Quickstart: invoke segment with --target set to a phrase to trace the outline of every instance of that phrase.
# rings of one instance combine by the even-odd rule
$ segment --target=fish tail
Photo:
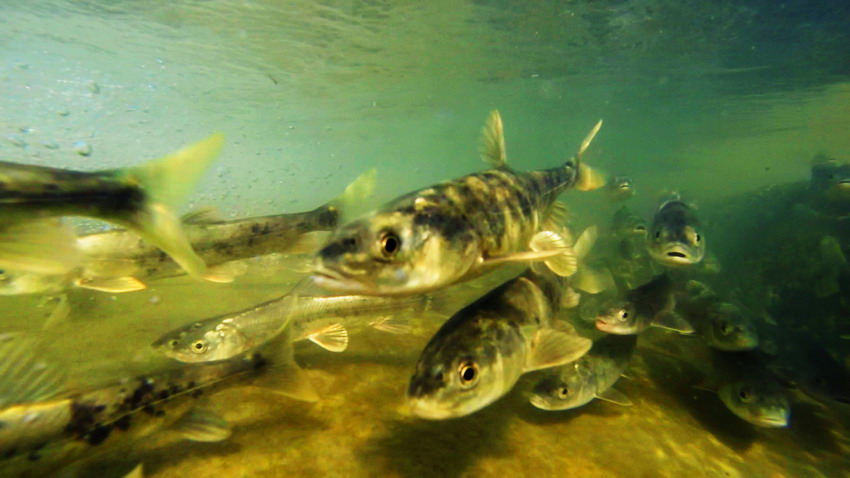
[[[206,269],[205,263],[194,251],[185,234],[180,219],[175,213],[174,208],[184,201],[186,197],[194,188],[207,168],[218,156],[222,148],[224,139],[222,134],[216,133],[201,141],[187,146],[175,152],[140,166],[128,168],[120,172],[124,180],[139,187],[144,193],[143,202],[140,207],[129,219],[125,225],[147,241],[161,249],[168,254],[184,269],[192,276],[201,277]]]
[[[338,215],[337,222],[340,223],[342,218],[350,219],[356,216],[364,201],[373,195],[375,189],[377,173],[376,168],[371,168],[359,176],[347,186],[342,194],[329,202],[324,208],[336,211]]]
[[[593,169],[581,161],[585,152],[602,126],[602,120],[599,120],[582,142],[573,160],[577,173],[575,188],[582,191],[588,191],[597,189],[601,187],[605,184],[605,177],[598,171]]]

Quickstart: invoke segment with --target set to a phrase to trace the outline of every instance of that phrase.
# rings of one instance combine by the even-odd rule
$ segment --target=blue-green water
[[[806,254],[823,235],[836,236],[846,255],[849,236],[827,229],[791,248],[801,259],[773,261],[796,236],[793,226],[767,228],[775,236],[762,248],[759,228],[736,234],[739,220],[753,223],[761,208],[786,207],[779,201],[750,199],[761,188],[808,180],[811,157],[820,152],[846,161],[850,147],[850,7],[841,2],[621,1],[530,2],[276,1],[237,2],[46,1],[0,5],[0,152],[4,160],[91,170],[135,164],[220,130],[227,136],[225,151],[185,207],[215,205],[229,217],[304,211],[326,201],[367,168],[378,167],[380,184],[373,203],[484,167],[478,157],[479,131],[488,111],[498,107],[504,119],[509,163],[520,170],[550,167],[571,156],[588,130],[601,117],[605,122],[586,161],[606,173],[632,176],[638,191],[629,206],[648,219],[662,191],[679,190],[692,201],[720,240],[708,250],[719,257],[721,282],[752,308],[764,303],[760,294],[783,292],[740,273],[741,262],[723,263],[739,245],[753,248],[771,277],[796,276],[814,260]],[[338,355],[303,346],[297,355],[321,391],[321,402],[305,404],[252,391],[228,390],[212,400],[236,431],[227,443],[185,445],[164,439],[140,445],[139,453],[122,461],[142,461],[153,476],[278,476],[305,474],[352,476],[466,476],[546,474],[640,476],[699,474],[706,476],[842,476],[850,466],[847,410],[840,404],[817,402],[794,391],[791,426],[778,430],[758,429],[729,414],[714,396],[691,388],[700,375],[688,360],[674,360],[649,345],[670,339],[650,336],[636,358],[631,381],[620,385],[636,405],[627,409],[597,401],[578,411],[549,414],[530,409],[524,395],[529,383],[478,414],[454,422],[421,422],[398,413],[418,353],[445,317],[434,314],[411,336],[389,338],[374,331],[352,339],[351,349]],[[115,295],[74,291],[70,321],[56,328],[41,331],[39,297],[3,298],[7,331],[25,330],[50,344],[47,353],[69,363],[73,384],[80,387],[163,366],[147,345],[165,331],[191,321],[246,307],[285,292],[294,280],[287,261],[254,263],[248,274],[230,285],[197,283],[187,279],[166,280],[138,293]],[[812,329],[839,361],[846,363],[848,315],[840,297],[822,301],[800,295],[811,303],[779,298],[770,305],[796,303],[794,324]],[[599,194],[566,195],[576,226],[607,225],[614,208]],[[725,215],[728,206],[751,204],[747,214]],[[812,310],[831,318],[823,323],[801,316]],[[89,156],[77,154],[83,142],[92,148]]]

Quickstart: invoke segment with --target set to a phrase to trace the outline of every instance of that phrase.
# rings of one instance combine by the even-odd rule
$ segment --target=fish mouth
[[[788,421],[786,417],[760,416],[757,420],[760,425],[766,427],[777,427],[775,428],[785,427],[788,425]]]
[[[419,398],[408,398],[407,409],[414,417],[430,420],[445,420],[458,417],[459,416],[450,409],[442,407],[435,406],[431,401]]]
[[[531,395],[529,398],[529,402],[535,407],[542,410],[553,411],[566,409],[567,408],[556,407],[549,401],[544,399],[538,395]]]

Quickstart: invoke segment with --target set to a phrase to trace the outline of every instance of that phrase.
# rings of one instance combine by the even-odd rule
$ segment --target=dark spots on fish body
[[[204,393],[205,392],[201,389],[197,389],[192,391],[190,396],[195,399],[200,398]]]
[[[85,438],[86,442],[93,446],[97,446],[101,444],[110,436],[112,429],[112,425],[97,425]]]
[[[260,226],[257,224],[253,224],[250,229],[252,234],[258,234],[260,231]]]
[[[158,396],[159,400],[167,400],[170,396],[170,394],[168,390],[161,390]]]
[[[343,237],[332,242],[323,248],[319,253],[322,258],[331,259],[344,255],[344,254],[356,252],[358,242],[356,238],[352,236],[347,237]]]
[[[6,459],[10,459],[17,455],[17,448],[12,448],[10,449],[2,456]]]
[[[131,419],[130,415],[124,415],[113,423],[115,428],[122,431],[126,431],[130,427],[131,423]]]
[[[267,359],[263,356],[259,354],[255,354],[252,358],[253,364],[253,370],[258,371],[264,369],[268,364]]]
[[[191,389],[196,387],[197,385],[195,381],[193,380],[189,382],[187,386],[187,389]]]
[[[72,409],[71,418],[65,429],[66,432],[80,438],[85,438],[89,431],[98,422],[98,415],[104,411],[101,405],[94,405],[77,402],[71,404]]]
[[[156,411],[155,409],[154,416],[157,417],[162,417],[165,415],[165,411],[161,409],[157,409]]]
[[[143,412],[149,415],[154,416],[156,413],[156,409],[151,405],[147,405],[142,408]]]

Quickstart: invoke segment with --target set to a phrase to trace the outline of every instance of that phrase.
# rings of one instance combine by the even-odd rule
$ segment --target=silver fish
[[[291,293],[281,297],[233,314],[227,314],[191,324],[165,334],[152,344],[154,348],[169,357],[184,362],[207,362],[228,359],[273,340],[287,328],[293,340],[309,340],[330,351],[341,352],[347,348],[350,329],[368,327],[392,333],[405,333],[409,331],[409,318],[424,314],[430,309],[432,298],[427,295],[392,298],[361,296],[322,296]]]
[[[567,253],[564,239],[548,227],[557,196],[568,188],[587,190],[602,186],[601,178],[579,160],[601,126],[601,120],[583,142],[575,157],[557,168],[525,173],[517,172],[507,167],[502,123],[498,112],[493,111],[485,127],[482,157],[495,168],[466,176],[407,194],[387,203],[375,212],[341,227],[315,258],[314,279],[320,286],[340,292],[373,295],[408,294],[433,290],[480,275],[497,265],[509,262],[543,261],[558,274],[569,277],[576,269],[576,259]]]
[[[606,194],[611,201],[618,202],[631,198],[635,193],[634,185],[631,178],[624,176],[614,176],[606,183]]]
[[[411,414],[423,418],[437,420],[468,415],[492,403],[510,391],[522,374],[575,361],[586,353],[592,345],[590,340],[559,328],[556,319],[560,312],[563,294],[570,289],[563,279],[546,270],[540,275],[530,270],[521,276],[504,283],[451,317],[437,332],[427,344],[420,357],[408,388],[407,401]]]
[[[32,477],[49,476],[68,467],[83,467],[110,453],[131,452],[136,441],[164,429],[175,430],[188,440],[212,442],[226,439],[230,434],[230,424],[209,411],[197,408],[198,398],[228,387],[247,385],[269,387],[275,392],[297,399],[315,401],[318,397],[293,360],[291,343],[286,343],[280,349],[266,353],[255,352],[229,361],[212,364],[182,366],[176,369],[129,378],[116,384],[80,392],[50,394],[26,384],[29,379],[40,383],[55,383],[51,369],[29,359],[4,367],[2,373],[4,401],[0,405],[0,476]],[[13,354],[19,358],[27,354],[16,349]]]
[[[684,295],[678,298],[676,307],[678,312],[693,326],[697,335],[701,336],[708,345],[726,351],[737,351],[754,349],[758,346],[759,340],[755,325],[740,307],[730,303],[722,302],[718,296],[705,285],[696,281],[689,281]]]
[[[223,135],[215,134],[209,138],[142,166],[95,172],[83,172],[38,166],[1,162],[0,168],[0,268],[47,274],[65,274],[78,265],[79,257],[72,234],[53,219],[60,216],[85,216],[104,220],[125,227],[168,254],[189,274],[198,277],[205,272],[205,263],[193,250],[173,210],[188,194],[223,147]]]
[[[631,401],[619,392],[612,388],[630,362],[637,340],[637,335],[607,335],[595,341],[589,352],[577,361],[551,370],[535,384],[530,399],[531,405],[544,410],[564,410],[580,407],[598,398],[622,405],[631,405]]]
[[[787,426],[790,415],[790,403],[786,393],[781,385],[771,373],[767,371],[763,354],[758,351],[724,352],[712,348],[713,378],[717,383],[717,392],[720,399],[729,410],[740,418],[757,426],[771,428]]]
[[[603,312],[596,317],[596,328],[607,333],[624,335],[640,333],[650,326],[656,326],[678,331],[685,334],[694,332],[692,326],[674,313],[676,301],[674,284],[669,275],[664,273],[657,276],[651,281],[629,291],[624,299],[618,299],[604,307]]]

